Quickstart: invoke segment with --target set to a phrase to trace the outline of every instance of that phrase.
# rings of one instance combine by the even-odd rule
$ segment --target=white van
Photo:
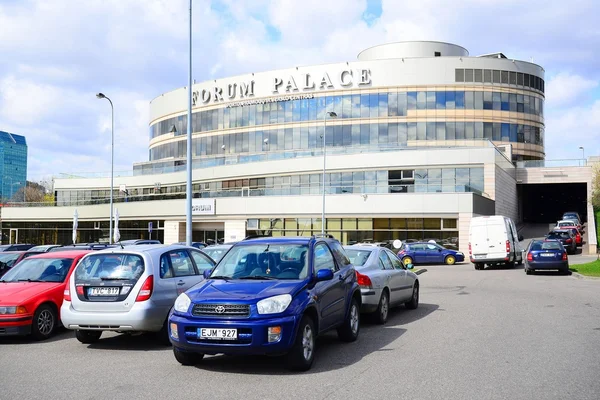
[[[484,269],[485,265],[505,265],[510,268],[514,267],[515,263],[519,265],[523,264],[523,249],[519,242],[524,238],[518,234],[514,223],[510,218],[503,216],[484,216],[482,217],[474,217],[471,221],[469,235],[469,249],[470,259],[477,270]]]

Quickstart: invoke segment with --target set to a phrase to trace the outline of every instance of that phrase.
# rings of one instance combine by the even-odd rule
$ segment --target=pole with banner
[[[77,237],[78,219],[78,214],[77,209],[75,209],[73,217],[72,239],[73,244],[77,243],[76,242]]]
[[[152,222],[148,222],[148,228],[149,238],[150,240],[152,236],[153,226],[153,222],[151,221]]]
[[[115,209],[114,224],[113,239],[113,243],[116,243],[120,241],[120,234],[118,226],[119,222],[119,214],[118,209]]]

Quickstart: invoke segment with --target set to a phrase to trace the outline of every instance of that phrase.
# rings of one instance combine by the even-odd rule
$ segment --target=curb
[[[427,272],[427,269],[426,269],[422,268],[424,269],[420,269],[416,271],[415,270],[415,274],[419,275],[424,273]]]
[[[578,279],[591,280],[600,280],[600,277],[594,277],[586,276],[576,272],[572,271],[570,271],[572,276]]]

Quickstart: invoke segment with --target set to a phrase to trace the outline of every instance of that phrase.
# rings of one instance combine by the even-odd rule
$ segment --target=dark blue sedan
[[[236,243],[224,256],[213,270],[205,273],[205,280],[178,297],[169,318],[169,336],[172,343],[175,358],[183,365],[194,365],[206,354],[287,354],[287,365],[294,370],[307,370],[312,366],[317,336],[335,328],[340,340],[350,342],[358,338],[361,295],[355,270],[339,242],[331,237],[313,237],[308,238],[266,238],[246,240]]]
[[[565,274],[569,274],[569,266],[567,252],[560,241],[556,240],[532,240],[526,252],[527,252],[525,267],[525,271],[528,275],[537,270],[557,270]]]
[[[402,260],[405,265],[412,264],[438,264],[443,263],[449,265],[464,261],[464,253],[445,248],[435,243],[427,242],[413,242],[411,243],[403,243],[398,253],[398,257]]]

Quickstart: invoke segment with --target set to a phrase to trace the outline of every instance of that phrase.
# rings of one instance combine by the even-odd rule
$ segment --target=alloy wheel
[[[314,347],[314,338],[313,333],[311,327],[307,324],[304,328],[303,332],[302,343],[304,359],[306,360],[310,360],[312,356]]]
[[[51,333],[54,326],[54,318],[52,314],[49,310],[45,310],[40,313],[37,322],[38,330],[41,334],[45,335],[49,335]]]
[[[351,329],[354,334],[358,331],[359,321],[359,317],[356,305],[354,304],[353,303],[350,313],[350,321]]]

